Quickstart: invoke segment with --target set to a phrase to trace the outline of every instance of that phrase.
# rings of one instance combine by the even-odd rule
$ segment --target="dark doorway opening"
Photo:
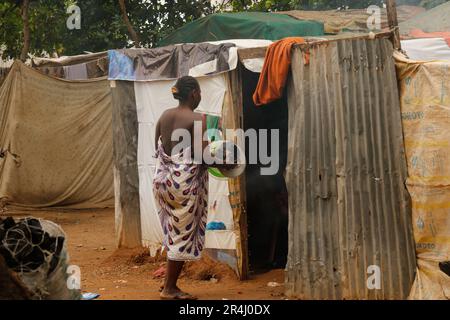
[[[286,93],[283,98],[264,106],[256,107],[252,99],[259,77],[259,73],[255,73],[243,68],[242,73],[244,129],[267,129],[268,155],[272,155],[270,129],[279,129],[279,147],[278,152],[279,166],[275,175],[262,175],[260,168],[269,166],[261,163],[258,155],[258,164],[248,164],[246,168],[246,184],[247,206],[249,263],[250,271],[256,272],[285,267],[287,259],[288,247],[288,198],[284,175],[287,159],[288,119],[288,111]],[[246,138],[246,152],[247,162],[249,159],[249,142]],[[258,143],[261,136],[258,135]]]

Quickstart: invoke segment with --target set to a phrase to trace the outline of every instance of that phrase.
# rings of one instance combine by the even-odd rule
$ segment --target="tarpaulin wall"
[[[288,146],[288,157],[286,179],[289,195],[289,249],[286,276],[288,294],[306,299],[402,299],[408,296],[414,278],[415,260],[411,221],[411,204],[405,185],[407,171],[403,142],[397,84],[391,43],[386,39],[368,40],[367,39],[331,41],[310,46],[310,63],[305,65],[301,48],[294,49],[292,60],[292,74],[288,89],[289,123]]]
[[[416,248],[418,269],[415,281],[410,295],[410,299],[450,299],[450,276],[442,271],[438,265],[450,260],[450,61],[418,63],[398,56],[397,63],[399,80],[400,84],[402,120],[408,168],[408,177],[407,184],[412,200],[412,218]]]
[[[8,76],[0,90],[0,198],[9,204],[33,208],[52,207],[85,208],[112,207],[114,203],[112,156],[111,97],[108,81],[104,79],[74,82],[52,78],[30,68],[19,62],[15,62]]]

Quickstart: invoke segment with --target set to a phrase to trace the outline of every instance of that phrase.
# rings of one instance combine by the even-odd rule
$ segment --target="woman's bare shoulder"
[[[170,107],[172,108],[168,108],[164,110],[161,116],[161,117],[173,114],[175,114],[177,107]]]
[[[193,120],[198,121],[202,121],[204,116],[204,114],[196,112],[192,112],[192,116]]]
[[[159,122],[171,121],[174,117],[176,114],[176,107],[172,107],[165,110],[163,112],[159,118]]]

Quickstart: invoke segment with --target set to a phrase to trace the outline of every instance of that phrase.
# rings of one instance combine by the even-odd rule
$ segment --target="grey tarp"
[[[29,207],[46,207],[50,206],[80,208],[109,207],[114,205],[113,175],[112,162],[113,158],[112,145],[112,117],[110,88],[106,79],[79,81],[67,81],[46,76],[26,66],[20,62],[15,62],[0,91],[0,198],[5,202],[15,205]]]
[[[87,79],[92,79],[97,78],[104,77],[108,75],[108,58],[102,58],[98,60],[85,63],[87,76]],[[67,75],[65,71],[66,66],[45,66],[43,67],[36,67],[35,69],[39,70],[40,72],[50,76],[60,78],[67,79]],[[77,66],[76,64],[72,66]]]
[[[212,44],[208,43],[202,43],[198,44],[191,44],[173,45],[151,49],[130,49],[112,50],[108,51],[109,63],[109,71],[108,78],[112,80],[145,81],[171,79],[176,79],[184,75],[190,75],[194,76],[205,75],[210,75],[230,71],[236,67],[237,59],[237,49],[233,43]]]

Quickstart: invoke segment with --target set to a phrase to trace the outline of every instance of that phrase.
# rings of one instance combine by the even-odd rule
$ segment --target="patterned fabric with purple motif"
[[[163,231],[163,244],[167,250],[167,255],[170,260],[181,261],[198,260],[204,247],[205,236],[207,217],[208,170],[205,166],[198,164],[185,162],[182,153],[176,155],[170,156],[165,153],[160,139],[159,139],[157,154],[156,171],[153,182],[153,190],[156,204]],[[189,148],[184,152],[190,152]]]

